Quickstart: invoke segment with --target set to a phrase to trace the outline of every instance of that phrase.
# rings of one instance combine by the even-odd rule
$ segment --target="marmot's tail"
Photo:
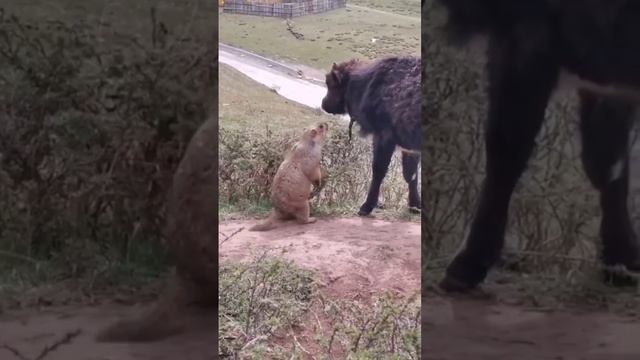
[[[277,223],[278,221],[276,211],[274,210],[264,222],[257,224],[247,230],[252,231],[265,231],[273,229],[277,227]]]

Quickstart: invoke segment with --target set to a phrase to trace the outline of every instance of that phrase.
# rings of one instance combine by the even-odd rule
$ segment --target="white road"
[[[279,95],[312,108],[320,108],[322,99],[326,93],[326,87],[323,85],[324,81],[317,76],[323,72],[307,68],[285,64],[250,52],[245,50],[233,47],[225,44],[219,43],[219,61],[234,68],[256,81],[276,91]]]

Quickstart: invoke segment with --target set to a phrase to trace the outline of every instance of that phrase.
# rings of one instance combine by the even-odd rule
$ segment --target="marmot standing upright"
[[[321,169],[320,165],[322,144],[328,130],[328,123],[320,123],[316,127],[306,130],[298,142],[293,147],[279,167],[273,180],[271,188],[271,199],[273,210],[265,222],[251,227],[248,231],[265,231],[275,228],[279,221],[294,219],[303,224],[313,223],[317,220],[310,216],[309,200],[313,186],[319,187],[321,183]]]

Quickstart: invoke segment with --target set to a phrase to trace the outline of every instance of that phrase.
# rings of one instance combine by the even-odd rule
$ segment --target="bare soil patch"
[[[228,235],[238,231],[231,239],[220,246],[220,261],[240,261],[245,260],[265,251],[277,251],[282,256],[293,261],[299,266],[313,270],[326,285],[325,292],[337,297],[349,297],[355,294],[378,293],[390,290],[406,296],[420,290],[420,224],[416,222],[379,220],[370,218],[349,217],[343,218],[318,219],[315,224],[299,225],[292,222],[282,224],[279,228],[266,232],[250,232],[246,230],[259,220],[230,221],[221,223],[219,227],[221,233]]]

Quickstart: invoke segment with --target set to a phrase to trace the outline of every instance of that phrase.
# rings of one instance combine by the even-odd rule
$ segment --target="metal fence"
[[[334,9],[346,7],[347,0],[290,0],[286,1],[270,0],[224,0],[223,12],[229,13],[275,17],[290,18],[310,14],[314,14],[329,11]]]

